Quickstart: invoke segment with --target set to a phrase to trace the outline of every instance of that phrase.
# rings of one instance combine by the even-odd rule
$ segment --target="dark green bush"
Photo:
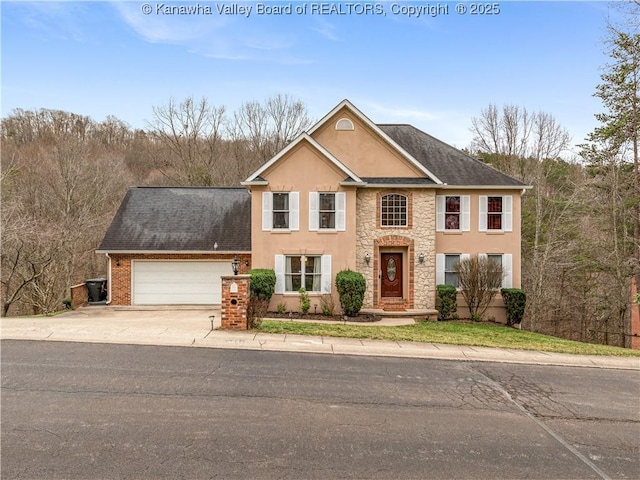
[[[446,320],[452,317],[451,316],[457,312],[457,290],[454,286],[448,285],[437,285],[436,288],[439,300],[439,320]]]
[[[521,323],[524,315],[526,303],[526,294],[521,289],[513,288],[504,288],[500,291],[507,310],[507,325],[512,326]]]
[[[364,295],[366,288],[366,282],[362,274],[349,270],[341,270],[336,276],[336,285],[339,295],[341,307],[345,315],[350,316],[355,316],[361,310],[363,303]]]
[[[275,290],[276,278],[274,270],[270,269],[254,269],[249,272],[251,276],[250,289],[250,296],[260,300],[264,300],[268,302],[271,298]]]

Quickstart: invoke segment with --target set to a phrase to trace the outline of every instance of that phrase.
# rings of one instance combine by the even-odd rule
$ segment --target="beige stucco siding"
[[[368,126],[346,109],[341,109],[320,128],[313,133],[312,137],[341,161],[352,171],[361,177],[425,177],[424,173],[412,165]],[[354,123],[354,130],[335,130],[336,122],[343,118],[349,118]]]
[[[521,203],[520,190],[458,190],[442,189],[437,192],[438,195],[470,195],[470,232],[435,232],[436,254],[512,254],[512,277],[513,287],[519,288],[521,284]],[[479,197],[486,196],[501,196],[510,195],[512,199],[512,232],[479,232]]]
[[[252,186],[252,260],[254,268],[275,268],[275,255],[332,255],[332,278],[340,270],[347,268],[355,269],[356,207],[356,196],[354,188],[345,188],[339,185],[345,177],[344,173],[307,143],[303,143],[261,175],[269,182],[269,186]],[[262,193],[266,191],[299,192],[299,231],[262,231]],[[309,231],[309,192],[345,192],[346,201],[345,210],[345,231]],[[278,303],[285,303],[288,309],[297,310],[299,303],[297,294],[274,295],[269,309],[275,310]],[[335,291],[335,283],[332,279],[332,292],[337,304],[338,297]],[[312,305],[320,303],[317,298],[312,300]]]

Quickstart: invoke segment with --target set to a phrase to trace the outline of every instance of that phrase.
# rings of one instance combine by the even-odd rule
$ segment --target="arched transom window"
[[[388,194],[381,197],[381,226],[386,227],[398,226],[405,227],[409,224],[407,222],[408,216],[408,204],[406,195],[396,194]]]

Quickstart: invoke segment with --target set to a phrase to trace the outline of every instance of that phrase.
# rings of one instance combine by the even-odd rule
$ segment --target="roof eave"
[[[383,131],[346,98],[335,107],[312,127],[308,130],[309,136],[324,124],[343,107],[347,108],[363,122],[373,130],[417,169],[426,175],[437,184],[443,183],[440,179],[419,162],[403,148]]]
[[[527,190],[533,188],[532,186],[528,185],[456,185],[444,184],[439,186],[440,188],[445,189],[453,189],[484,190]]]
[[[357,182],[361,181],[359,177],[341,162],[337,158],[305,132],[303,132],[293,141],[270,160],[263,165],[255,172],[243,182],[240,183],[243,185],[247,185],[251,184],[258,185],[268,185],[268,183],[250,183],[252,182],[256,182],[256,178],[282,158],[296,146],[305,140],[316,149],[328,160],[341,170],[345,175],[353,179]]]
[[[176,254],[196,254],[200,255],[205,254],[232,254],[241,253],[250,254],[252,250],[241,250],[243,249],[225,251],[219,250],[210,250],[212,251],[204,250],[130,250],[132,249],[124,250],[97,249],[93,252],[97,254],[122,255],[143,255],[152,254],[150,255],[169,254],[173,255]]]

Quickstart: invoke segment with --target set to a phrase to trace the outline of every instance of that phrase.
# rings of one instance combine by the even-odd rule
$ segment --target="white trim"
[[[513,215],[512,214],[513,209],[512,205],[513,203],[513,199],[511,195],[504,195],[503,198],[503,206],[502,211],[503,219],[502,217],[503,223],[503,231],[507,232],[511,232],[513,228],[512,227],[513,220],[512,219]]]
[[[443,285],[445,282],[445,254],[436,254],[436,285]]]
[[[470,209],[470,195],[461,195],[461,208],[460,227],[461,231],[466,232],[470,231],[470,214],[471,216]]]
[[[345,192],[336,192],[335,197],[335,227],[337,231],[346,231],[346,196]]]
[[[246,184],[250,184],[267,169],[277,162],[301,142],[305,140],[315,148],[328,160],[340,169],[345,175],[350,177],[357,182],[362,182],[361,179],[341,162],[332,154],[305,132],[303,132],[295,139],[275,156],[247,178],[243,183]]]
[[[319,197],[319,192],[309,192],[309,231],[318,231],[319,227],[319,213],[318,209]]]
[[[313,126],[307,131],[310,135],[323,125],[341,109],[345,107],[361,121],[364,123],[383,139],[415,167],[430,178],[437,184],[444,183],[387,135],[374,123],[352,104],[346,99],[341,102]]]
[[[271,231],[273,227],[273,192],[262,192],[262,231]]]
[[[438,195],[436,198],[436,231],[440,232],[445,231],[445,216],[446,200],[446,196]]]
[[[503,288],[512,288],[513,282],[513,258],[512,254],[502,254],[502,258],[503,270],[504,275],[502,284]]]
[[[215,250],[207,251],[209,250],[95,250],[95,254],[126,255],[161,255],[165,254],[170,255],[197,255],[224,254],[228,255],[239,254],[252,254],[251,250],[246,251],[242,250],[225,251]],[[189,259],[179,259],[182,260],[191,260]],[[133,259],[137,261],[141,259]],[[156,259],[159,260],[165,260],[163,259]],[[156,260],[154,259],[148,259],[151,260]]]
[[[488,232],[487,225],[487,220],[488,200],[488,196],[479,196],[479,232]]]
[[[321,294],[331,294],[332,278],[332,274],[331,270],[332,264],[332,259],[331,255],[321,255]]]
[[[443,184],[438,186],[438,188],[446,189],[467,190],[516,190],[525,193],[522,191],[534,188],[532,186],[500,185],[455,185]],[[435,185],[431,187],[436,187]]]
[[[276,277],[276,283],[274,293],[280,294],[284,294],[285,282],[285,255],[275,255],[274,264],[274,269]]]
[[[299,231],[299,192],[289,192],[289,230],[294,231]]]

